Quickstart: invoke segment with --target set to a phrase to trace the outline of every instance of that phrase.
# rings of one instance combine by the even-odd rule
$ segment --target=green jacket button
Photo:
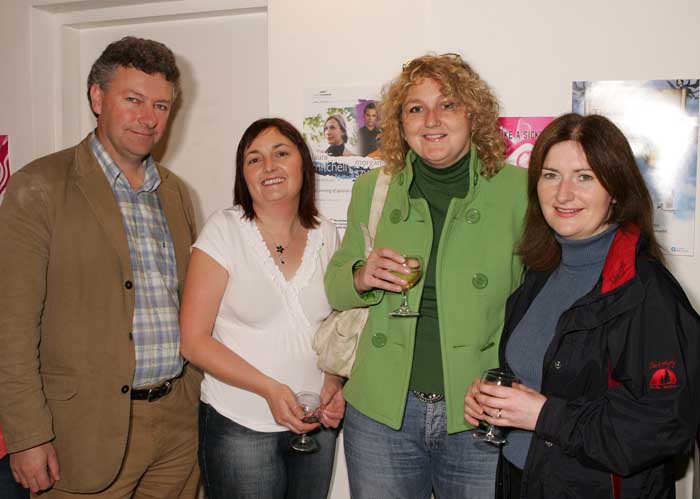
[[[481,216],[479,210],[475,208],[468,209],[465,215],[466,222],[470,224],[474,224],[479,222]]]
[[[381,348],[385,346],[387,342],[387,338],[385,334],[381,333],[375,333],[372,337],[372,342],[373,346],[377,348]]]
[[[401,186],[404,184],[404,174],[400,174],[398,180],[398,185]]]
[[[478,273],[473,276],[472,281],[473,286],[477,289],[483,289],[487,287],[488,285],[488,280],[487,276],[481,273]]]
[[[401,213],[399,209],[395,209],[391,212],[390,217],[390,221],[394,224],[398,224],[401,220]]]

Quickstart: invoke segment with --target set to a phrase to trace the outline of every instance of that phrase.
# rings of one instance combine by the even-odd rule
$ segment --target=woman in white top
[[[337,427],[345,411],[340,378],[322,373],[316,366],[316,356],[310,344],[319,324],[331,311],[323,287],[324,270],[338,243],[336,227],[318,214],[315,204],[315,175],[311,155],[300,133],[288,122],[275,118],[257,120],[247,129],[238,145],[233,207],[214,213],[207,223],[194,246],[184,290],[181,313],[181,351],[185,357],[205,371],[201,397],[199,459],[208,499],[249,497],[272,498],[326,498],[332,472]],[[303,412],[294,395],[302,390],[321,393],[320,423],[303,423]],[[307,455],[290,450],[292,436],[309,431],[321,450]]]

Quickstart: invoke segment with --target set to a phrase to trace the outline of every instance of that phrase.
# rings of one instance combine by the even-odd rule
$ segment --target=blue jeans
[[[459,498],[478,499],[494,498],[497,460],[499,453],[498,447],[474,439],[470,431],[447,435],[445,402],[429,403],[422,402],[409,392],[402,428],[396,431],[367,417],[348,404],[346,408],[344,427],[344,445],[352,499],[428,499],[433,491],[437,499]]]
[[[28,489],[25,489],[14,480],[10,467],[9,460],[9,455],[7,455],[0,460],[0,498],[5,499],[29,499],[29,493]]]
[[[290,440],[296,435],[291,432],[257,432],[238,424],[223,416],[208,404],[200,403],[199,431],[200,435],[199,460],[207,499],[251,498],[270,499],[280,498],[295,499],[327,499],[335,455],[337,431],[323,428],[309,434],[319,443],[320,451],[308,454],[298,452],[290,449]]]

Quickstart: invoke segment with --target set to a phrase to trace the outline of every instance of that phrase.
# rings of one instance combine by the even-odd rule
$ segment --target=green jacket
[[[521,233],[526,204],[526,170],[508,165],[489,180],[480,175],[481,162],[472,146],[470,166],[470,188],[467,197],[452,199],[441,236],[436,263],[436,281],[444,380],[449,434],[473,428],[463,418],[464,395],[470,383],[486,369],[498,366],[498,345],[504,321],[505,300],[521,284],[522,264],[513,249]],[[370,306],[369,319],[360,340],[355,364],[344,390],[346,400],[364,414],[394,429],[399,429],[402,423],[412,365],[416,318],[392,318],[387,314],[399,306],[400,295],[376,289],[360,295],[354,289],[352,276],[353,268],[364,261],[364,244],[360,224],[366,224],[378,170],[374,170],[356,179],[348,212],[348,226],[341,246],[330,261],[325,278],[326,291],[331,305],[338,310]],[[393,176],[377,231],[375,247],[389,247],[401,253],[416,253],[424,256],[426,263],[430,255],[432,238],[432,225],[428,205],[424,199],[410,199],[408,193],[413,177],[412,163],[416,156],[410,150],[404,169]],[[411,309],[418,309],[423,288],[422,280],[408,292]]]

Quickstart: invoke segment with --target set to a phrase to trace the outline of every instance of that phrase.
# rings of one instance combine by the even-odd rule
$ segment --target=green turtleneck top
[[[444,386],[436,289],[436,262],[441,234],[451,200],[456,197],[465,198],[469,189],[469,169],[470,153],[468,153],[453,165],[445,168],[436,168],[428,165],[418,156],[413,164],[413,181],[409,189],[409,197],[425,199],[429,207],[433,230],[432,246],[429,260],[425,262],[423,290],[420,306],[420,315],[417,320],[415,344],[413,364],[409,388],[416,391],[444,394]]]

